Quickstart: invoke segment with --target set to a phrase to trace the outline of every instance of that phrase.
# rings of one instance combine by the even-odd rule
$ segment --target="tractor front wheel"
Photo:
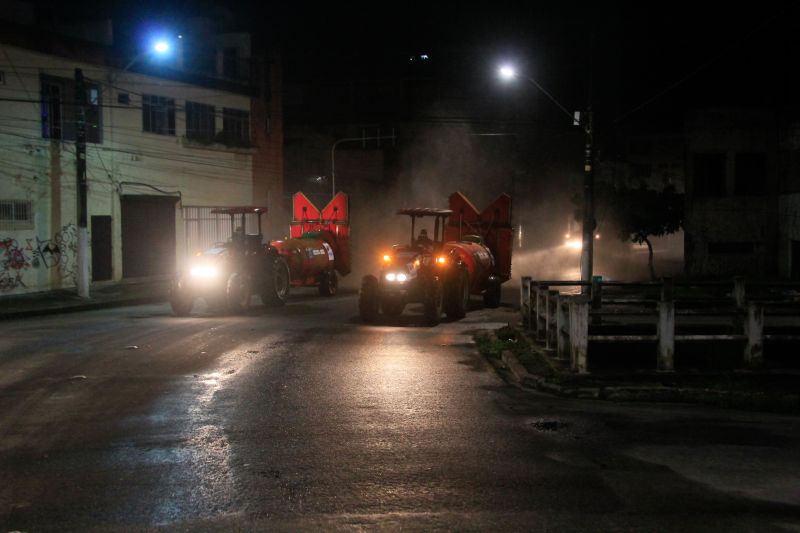
[[[322,272],[319,287],[319,294],[323,296],[331,296],[335,295],[338,289],[338,280],[336,272],[333,270]]]
[[[359,295],[359,312],[361,317],[364,322],[371,323],[377,319],[380,305],[380,297],[379,286],[377,278],[371,275],[368,275],[363,278]]]
[[[170,303],[174,313],[178,316],[188,316],[192,309],[194,302],[194,295],[185,286],[182,279],[179,278],[173,282],[170,291]]]
[[[469,290],[469,280],[467,272],[461,268],[451,281],[447,284],[444,305],[445,312],[449,318],[460,319],[465,317],[468,307],[470,293]]]
[[[289,294],[290,286],[290,277],[289,268],[286,262],[281,258],[276,258],[268,263],[261,292],[261,299],[263,304],[268,307],[281,305],[285,304]]]
[[[436,277],[428,282],[425,293],[424,300],[424,315],[426,320],[429,325],[434,326],[438,325],[441,321],[442,308],[443,302],[443,290],[441,281]]]
[[[251,289],[250,284],[246,276],[240,273],[233,273],[228,280],[226,288],[226,303],[230,312],[236,314],[241,314],[246,312],[250,308],[251,294]]]

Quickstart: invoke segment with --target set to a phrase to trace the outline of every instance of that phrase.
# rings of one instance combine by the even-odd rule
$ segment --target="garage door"
[[[122,230],[121,241],[122,247],[123,277],[132,278],[163,275],[172,275],[175,271],[176,240],[175,219],[175,208],[176,198],[157,196],[121,196],[121,221]]]

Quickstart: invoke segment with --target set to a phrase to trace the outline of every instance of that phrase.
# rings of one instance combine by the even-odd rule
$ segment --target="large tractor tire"
[[[361,317],[364,322],[371,323],[377,319],[379,313],[380,301],[380,295],[379,286],[377,278],[371,275],[367,275],[362,279],[362,283],[359,295],[359,312]]]
[[[245,313],[250,307],[252,292],[250,283],[246,276],[240,273],[233,273],[229,278],[226,285],[225,300],[228,309],[231,313],[238,314]]]
[[[185,286],[183,280],[180,278],[173,282],[170,291],[170,303],[174,313],[177,316],[188,316],[193,308],[195,296]]]
[[[323,296],[332,296],[336,294],[338,289],[338,280],[336,272],[333,269],[322,273],[320,277],[319,290],[319,294]]]
[[[290,275],[289,268],[284,259],[278,257],[269,261],[267,265],[263,284],[261,288],[261,299],[263,304],[268,307],[284,305],[288,298],[290,290]]]
[[[487,281],[487,285],[483,297],[485,307],[490,308],[496,308],[500,305],[501,297],[501,280],[495,276],[491,276]]]
[[[396,317],[402,313],[405,307],[405,302],[402,297],[392,296],[384,296],[381,300],[380,304],[381,310],[384,315]]]
[[[468,307],[470,294],[468,273],[463,269],[459,269],[445,287],[445,291],[443,307],[448,318],[457,319],[465,318]]]
[[[443,289],[441,281],[436,277],[427,283],[424,298],[424,315],[427,323],[432,326],[438,325],[441,321],[443,301]]]

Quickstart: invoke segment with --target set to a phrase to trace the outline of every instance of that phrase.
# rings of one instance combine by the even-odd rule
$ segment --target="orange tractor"
[[[426,320],[431,326],[440,323],[442,311],[449,317],[457,319],[465,317],[471,295],[482,295],[486,307],[498,307],[501,297],[501,284],[510,278],[512,239],[511,214],[511,197],[504,193],[480,213],[463,194],[456,192],[449,197],[449,209],[427,208],[413,208],[401,209],[396,213],[409,216],[411,220],[411,239],[409,245],[396,245],[381,258],[383,263],[378,276],[368,275],[363,278],[359,299],[359,309],[362,319],[367,322],[375,321],[379,313],[390,316],[400,315],[408,303],[422,303]],[[434,219],[433,239],[422,235],[415,237],[416,219],[430,217]]]

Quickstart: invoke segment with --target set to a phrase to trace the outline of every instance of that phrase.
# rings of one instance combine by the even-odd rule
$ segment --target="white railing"
[[[632,283],[594,281],[590,283],[578,281],[538,281],[523,276],[520,289],[520,307],[523,325],[557,358],[568,362],[574,371],[586,374],[589,370],[589,343],[610,343],[655,342],[657,347],[657,371],[669,372],[675,371],[675,342],[744,341],[743,363],[750,368],[760,368],[764,362],[764,340],[800,341],[800,335],[764,333],[765,308],[770,308],[770,316],[792,316],[800,318],[800,302],[793,298],[762,300],[746,300],[747,287],[743,278],[736,278],[731,282],[674,282],[668,278],[658,282]],[[726,320],[740,328],[741,333],[676,333],[675,315],[682,316],[704,317],[713,321]],[[655,318],[655,334],[603,334],[590,331],[603,325],[603,317],[617,319],[631,317],[628,324],[651,324]],[[750,286],[761,290],[790,289],[800,288],[800,283],[780,282],[751,282]],[[604,294],[604,287],[638,291],[633,295],[618,294],[611,298]],[[675,301],[676,286],[695,296]],[[724,293],[720,296],[696,293],[721,288]],[[567,294],[564,289],[582,289],[586,294]],[[654,290],[661,295],[657,298],[651,297]]]

